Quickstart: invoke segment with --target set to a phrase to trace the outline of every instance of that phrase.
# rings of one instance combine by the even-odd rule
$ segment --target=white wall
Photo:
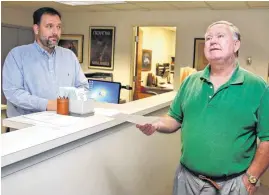
[[[87,67],[88,61],[88,44],[89,26],[116,26],[115,45],[115,58],[114,79],[125,85],[131,83],[130,69],[132,62],[132,56],[133,26],[173,26],[177,27],[176,39],[175,84],[175,88],[179,87],[177,80],[179,80],[179,66],[192,66],[193,62],[193,46],[195,37],[203,37],[207,26],[213,22],[219,20],[227,20],[235,24],[240,29],[242,36],[242,42],[239,59],[243,67],[267,79],[267,71],[269,60],[269,14],[268,10],[259,9],[259,10],[224,10],[219,11],[205,10],[159,11],[153,11],[113,12],[79,13],[63,13],[64,33],[73,33],[84,34],[84,51],[83,70],[89,71]],[[2,20],[12,23],[17,23],[26,25],[31,24],[32,18],[30,13],[23,13],[19,12],[19,17],[13,11],[13,15],[9,10],[2,13]],[[246,60],[248,56],[252,56],[253,62],[251,66],[246,66]],[[128,100],[128,92],[122,89],[122,95]],[[29,16],[30,23],[26,20],[25,16]]]
[[[175,38],[176,32],[160,27],[141,27],[141,28],[143,32],[143,42],[142,47],[143,49],[152,50],[152,62],[151,71],[142,71],[141,76],[141,80],[143,80],[142,85],[145,86],[147,82],[147,76],[150,72],[156,75],[156,64],[158,63],[162,64],[163,63],[170,63],[171,61],[171,57],[175,55]]]

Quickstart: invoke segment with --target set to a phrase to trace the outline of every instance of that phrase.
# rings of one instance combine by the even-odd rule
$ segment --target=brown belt
[[[209,178],[207,178],[207,177],[202,175],[198,175],[198,176],[201,180],[205,180],[209,182],[218,190],[222,189],[221,188],[220,185],[219,185],[214,181]]]
[[[222,189],[221,188],[220,185],[218,185],[216,181],[226,181],[232,179],[241,175],[245,173],[245,171],[243,171],[239,173],[233,174],[226,176],[217,177],[205,176],[201,174],[191,170],[181,163],[184,168],[192,174],[202,180],[206,180],[207,181],[211,184],[218,190]]]

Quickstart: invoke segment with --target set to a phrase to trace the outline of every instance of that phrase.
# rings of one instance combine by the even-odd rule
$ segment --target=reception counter
[[[2,152],[1,156],[2,164],[2,194],[7,195],[23,194],[32,195],[62,194],[69,195],[99,195],[103,194],[107,195],[168,194],[172,194],[172,189],[174,173],[179,160],[181,146],[179,131],[173,134],[161,134],[157,133],[149,137],[145,135],[136,128],[134,124],[127,122],[123,119],[116,119],[96,113],[92,116],[80,118],[79,123],[65,127],[59,128],[39,125],[28,119],[22,116],[6,119],[3,121],[3,125],[13,128],[20,129],[2,135]],[[166,114],[170,104],[177,93],[175,91],[123,104],[112,104],[96,103],[95,108],[111,109],[130,114],[160,116]]]

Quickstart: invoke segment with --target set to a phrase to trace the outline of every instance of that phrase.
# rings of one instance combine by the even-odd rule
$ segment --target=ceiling
[[[109,4],[93,5],[84,5],[74,6],[62,4],[57,2],[49,1],[2,1],[1,4],[4,7],[8,7],[24,9],[29,9],[33,10],[44,6],[53,7],[59,11],[74,12],[107,12],[130,11],[142,11],[165,10],[175,10],[198,9],[220,10],[249,9],[269,9],[269,1],[208,1],[187,1],[189,2],[183,1],[125,1],[126,3]]]

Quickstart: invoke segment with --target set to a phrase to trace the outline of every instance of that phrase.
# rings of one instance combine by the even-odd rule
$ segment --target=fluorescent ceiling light
[[[76,6],[81,5],[94,5],[109,4],[114,4],[125,3],[127,3],[122,0],[116,1],[98,1],[92,0],[90,1],[54,1],[56,2],[68,5]]]

